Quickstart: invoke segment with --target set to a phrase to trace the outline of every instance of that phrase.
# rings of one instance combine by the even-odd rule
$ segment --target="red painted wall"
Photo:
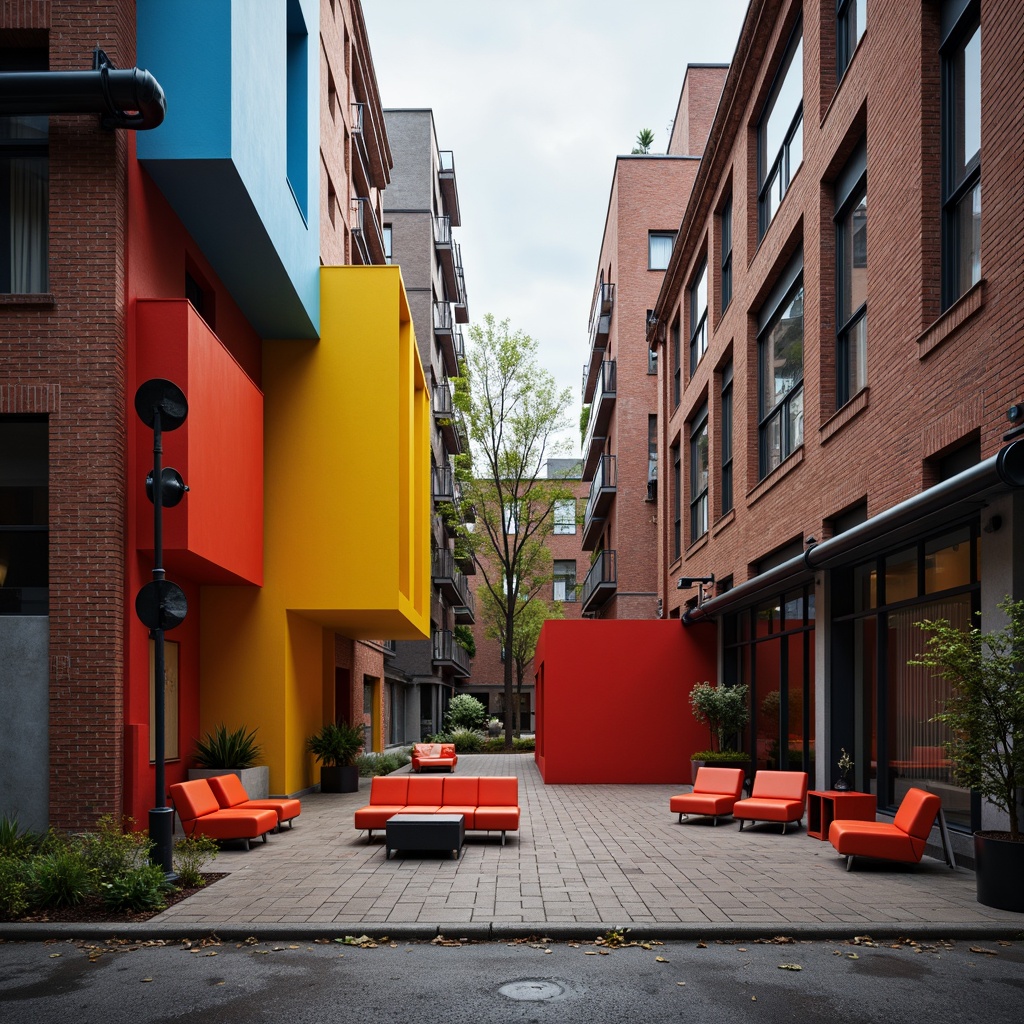
[[[716,681],[716,626],[704,622],[686,628],[677,620],[553,620],[543,626],[534,662],[537,675],[537,744],[535,758],[546,784],[645,783],[689,783],[691,752],[707,748],[707,731],[694,720],[688,704],[689,692],[698,681]]]

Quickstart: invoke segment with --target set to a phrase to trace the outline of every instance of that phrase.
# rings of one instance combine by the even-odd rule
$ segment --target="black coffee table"
[[[435,814],[396,814],[386,821],[386,859],[390,859],[392,851],[433,851],[437,850],[452,851],[456,859],[459,858],[465,835],[464,816],[460,814],[447,815]]]

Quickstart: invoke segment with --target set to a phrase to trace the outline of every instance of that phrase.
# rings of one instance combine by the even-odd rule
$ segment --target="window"
[[[836,57],[837,81],[842,79],[865,29],[866,21],[866,0],[837,0],[837,34]]]
[[[48,118],[44,116],[0,117],[0,292],[10,294],[40,294],[48,291],[48,224],[49,202]],[[46,50],[3,49],[0,53],[0,65],[6,71],[47,70]]]
[[[731,301],[732,293],[732,200],[730,195],[720,215],[721,274],[720,295],[720,312],[724,313]]]
[[[802,25],[798,25],[794,32],[772,89],[758,128],[759,239],[764,236],[789,186],[792,177],[802,161],[802,102],[803,96]]]
[[[678,559],[681,554],[681,498],[682,494],[681,481],[681,471],[680,450],[679,443],[671,445],[670,453],[672,468],[673,534],[673,558]]]
[[[708,532],[708,478],[709,474],[708,445],[708,417],[707,406],[703,405],[691,423],[690,434],[690,538],[691,544]]]
[[[681,398],[681,335],[679,319],[677,316],[673,321],[670,329],[671,337],[673,373],[673,406],[678,408]]]
[[[721,515],[733,509],[733,364],[729,363],[722,374],[721,397]]]
[[[802,386],[803,364],[803,288],[801,279],[786,296],[759,337],[759,449],[760,479],[767,476],[803,443],[803,401]]]
[[[947,308],[980,279],[981,177],[980,156],[981,81],[981,44],[978,6],[974,3],[963,4],[963,0],[947,0],[943,8],[942,25],[945,36],[942,52],[943,250],[943,308]]]
[[[575,499],[561,499],[554,502],[554,534],[576,534],[576,503]]]
[[[690,290],[690,334],[689,365],[691,377],[707,349],[707,262],[705,259]]]
[[[675,238],[676,232],[660,232],[650,231],[649,237],[648,270],[667,270]]]
[[[0,416],[0,615],[46,615],[48,611],[48,426],[46,419],[17,416]]]
[[[383,224],[383,246],[386,264],[392,264],[392,246],[393,236],[391,224]]]
[[[649,414],[648,419],[648,466],[647,489],[647,501],[655,501],[657,496],[657,414]]]
[[[308,34],[298,0],[289,0],[287,7],[286,88],[286,176],[299,210],[304,220],[308,220],[308,151],[309,145],[308,106]]]
[[[519,506],[517,501],[513,501],[503,506],[503,518],[504,530],[507,535],[514,535],[518,533]]]
[[[576,560],[559,560],[555,559],[553,563],[553,600],[561,602],[576,602],[578,598],[576,583]]]
[[[836,386],[836,408],[841,407],[866,386],[867,336],[867,210],[866,145],[862,142],[836,183],[836,315],[837,333]]]

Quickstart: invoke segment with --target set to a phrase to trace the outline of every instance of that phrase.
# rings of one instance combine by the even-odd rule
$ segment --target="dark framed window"
[[[679,558],[682,550],[681,543],[681,527],[682,485],[680,447],[678,443],[671,445],[670,456],[672,470],[673,535],[673,559]]]
[[[764,478],[776,468],[803,443],[803,287],[802,276],[787,294],[760,334],[758,341],[759,359],[759,456],[760,478]]]
[[[681,364],[681,330],[678,315],[673,321],[670,328],[673,372],[673,406],[678,408],[681,398],[682,385]]]
[[[837,25],[836,58],[837,82],[842,79],[866,27],[866,8],[867,0],[837,0]]]
[[[690,429],[690,543],[694,542],[708,532],[708,494],[709,460],[708,414],[707,406],[703,405],[692,421]]]
[[[382,231],[384,256],[387,264],[391,264],[392,260],[393,252],[392,248],[393,244],[393,228],[391,224],[384,224]]]
[[[689,366],[691,377],[707,349],[708,342],[707,311],[707,262],[705,258],[689,290],[690,312]]]
[[[733,509],[733,365],[730,361],[723,372],[721,388],[721,455],[720,459],[721,475],[721,515]]]
[[[576,580],[576,561],[571,559],[561,560],[557,559],[553,561],[553,601],[569,603],[578,601],[578,596]]]
[[[720,312],[724,313],[730,304],[732,296],[732,201],[731,196],[723,207],[720,216],[721,276],[720,281]]]
[[[649,231],[648,270],[667,270],[675,238],[676,232],[667,232]]]
[[[789,186],[792,177],[802,161],[802,107],[803,93],[802,24],[798,24],[792,35],[758,126],[758,178],[759,238],[764,236]]]
[[[647,501],[653,501],[657,499],[657,457],[658,435],[657,426],[658,422],[656,414],[648,414],[648,465],[647,488]]]
[[[553,533],[561,535],[576,534],[576,499],[556,499],[553,510],[554,520]]]
[[[863,142],[836,184],[836,314],[837,336],[836,363],[836,408],[840,408],[867,385],[867,204],[866,149]]]
[[[961,0],[946,0],[942,14],[944,40],[941,51],[942,96],[942,217],[943,308],[947,308],[981,278],[980,242],[981,224],[981,35],[978,2],[965,3]]]

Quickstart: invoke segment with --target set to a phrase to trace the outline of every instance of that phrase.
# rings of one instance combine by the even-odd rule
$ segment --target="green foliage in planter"
[[[482,727],[486,721],[487,715],[484,705],[476,698],[468,694],[459,694],[452,698],[449,704],[446,716],[446,725],[449,731],[454,732],[458,730],[474,730]]]
[[[203,867],[217,856],[220,848],[216,840],[203,835],[179,837],[174,843],[172,860],[181,886],[186,888],[201,887],[206,884],[202,874]]]
[[[307,739],[307,748],[323,767],[349,766],[355,764],[356,757],[364,745],[365,735],[362,727],[343,722],[338,723],[327,723],[315,734]]]
[[[364,753],[355,760],[361,777],[372,777],[386,775],[398,770],[410,761],[411,757],[403,752],[394,751],[382,753]]]
[[[88,865],[80,849],[71,846],[66,849],[37,856],[29,865],[30,882],[32,893],[31,903],[36,906],[60,908],[78,905],[95,893],[97,882],[95,871]]]
[[[961,785],[975,790],[1009,815],[1011,837],[1022,840],[1017,803],[1019,790],[1024,786],[1024,631],[1024,601],[1014,601],[1007,597],[998,606],[1008,621],[1002,628],[983,632],[976,626],[965,631],[944,619],[919,621],[918,626],[929,634],[923,655],[908,664],[932,668],[951,685],[951,694],[933,720],[946,726],[951,734],[945,745],[954,779]]]
[[[10,921],[20,916],[29,908],[29,885],[26,874],[24,861],[16,856],[0,854],[0,920]]]
[[[725,751],[705,750],[691,753],[691,760],[726,762],[745,763],[750,761],[750,755],[741,751]]]
[[[109,879],[129,872],[140,866],[148,855],[151,843],[147,835],[141,832],[130,831],[130,826],[135,823],[132,818],[126,816],[121,822],[116,821],[113,815],[104,815],[98,821],[95,831],[82,834],[79,839],[82,857],[98,878]]]
[[[475,657],[476,653],[476,647],[474,634],[469,626],[461,624],[456,624],[453,629],[453,636],[455,643],[464,649],[471,658]]]
[[[0,818],[0,856],[23,857],[34,851],[38,845],[38,838],[28,831],[21,829],[16,817],[5,815]]]
[[[452,740],[458,754],[469,753],[477,753],[482,751],[484,744],[484,736],[479,732],[472,729],[455,729],[452,733]]]
[[[165,895],[172,887],[168,882],[161,867],[155,864],[147,864],[135,868],[125,873],[114,876],[111,880],[100,884],[99,889],[104,905],[109,909],[116,911],[159,911],[166,907]]]
[[[489,737],[483,741],[482,751],[487,752],[499,753],[505,751],[505,740],[503,736],[497,737]],[[535,750],[535,737],[513,737],[513,750],[516,752],[531,752]]]
[[[253,767],[261,762],[262,750],[255,737],[257,730],[247,731],[244,725],[229,733],[222,723],[213,733],[206,733],[202,739],[196,741],[195,762],[198,767],[216,769],[241,769]]]
[[[745,684],[730,686],[713,686],[707,681],[695,684],[690,694],[690,707],[697,721],[709,727],[711,750],[722,751],[727,737],[734,735],[749,722],[750,714],[747,702],[749,687]]]

